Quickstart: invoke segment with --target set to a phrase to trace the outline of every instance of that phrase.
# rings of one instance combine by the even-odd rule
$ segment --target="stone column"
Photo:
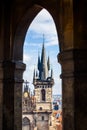
[[[0,130],[2,130],[2,122],[3,116],[2,112],[3,108],[3,70],[2,61],[0,61]]]
[[[62,72],[61,76],[62,80],[62,93],[63,113],[63,130],[82,130],[84,127],[84,130],[87,130],[87,124],[86,126],[87,120],[87,87],[87,62],[86,58],[87,52],[86,50],[82,50],[78,49],[80,50],[71,50],[63,52],[62,52],[58,55],[58,59],[60,63],[62,68]]]
[[[74,64],[73,49],[70,50],[70,48],[73,48],[73,2],[69,0],[65,1],[62,0],[61,6],[62,4],[61,12],[62,13],[61,16],[62,25],[60,22],[61,28],[61,32],[59,32],[60,34],[60,39],[58,39],[62,42],[60,43],[61,47],[61,51],[62,51],[58,56],[58,60],[61,65],[61,70],[62,72],[60,78],[61,76],[62,82],[62,107],[63,125],[62,123],[63,127],[62,126],[63,130],[75,130],[75,126],[74,122],[75,124],[74,116],[75,118],[74,112],[75,114],[74,103],[74,86],[75,88],[74,83],[75,83],[74,70]]]
[[[58,59],[61,65],[62,69],[61,68],[62,72],[61,76],[62,80],[62,103],[63,119],[63,130],[75,130],[74,127],[74,74],[73,76],[74,68],[74,64],[73,55],[73,51],[71,50],[69,51],[62,52],[57,56],[59,56]]]
[[[75,129],[78,130],[83,130],[81,129],[87,130],[87,50],[85,49],[78,49],[80,50],[75,50],[74,53],[74,62],[75,60],[74,69],[75,67],[74,75],[75,79],[74,80],[74,96],[75,104],[74,102],[75,106]]]
[[[20,62],[7,61],[3,62],[4,73],[3,88],[3,130],[22,130],[22,86],[23,80],[22,78],[23,72],[25,69],[25,64],[24,64],[21,62]]]

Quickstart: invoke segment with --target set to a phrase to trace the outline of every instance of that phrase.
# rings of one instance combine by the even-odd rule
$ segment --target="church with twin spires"
[[[32,130],[43,130],[41,129],[45,130],[49,130],[49,125],[51,121],[50,118],[52,111],[52,88],[54,84],[53,74],[53,70],[50,67],[50,60],[49,55],[47,60],[46,58],[46,52],[44,44],[44,40],[43,38],[43,42],[41,56],[42,57],[38,56],[37,70],[34,69],[33,76],[34,93],[32,96],[30,93],[30,91],[28,91],[28,87],[26,90],[27,85],[27,83],[25,87],[24,87],[22,103],[23,103],[22,108],[23,113],[22,117],[23,121],[22,125],[23,130],[28,130],[24,128],[27,126],[23,124],[25,123],[23,122],[27,122],[23,120],[25,119],[29,119],[29,125],[30,125],[28,129],[31,130],[31,126],[32,126]]]

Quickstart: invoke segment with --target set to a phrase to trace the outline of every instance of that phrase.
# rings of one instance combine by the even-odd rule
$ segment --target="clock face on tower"
[[[28,92],[24,92],[24,96],[25,98],[28,97]]]

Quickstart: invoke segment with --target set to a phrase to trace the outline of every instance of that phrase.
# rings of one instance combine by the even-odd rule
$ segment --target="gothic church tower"
[[[48,129],[49,116],[52,112],[52,89],[54,82],[53,76],[53,72],[52,68],[50,71],[50,61],[49,56],[47,60],[46,58],[46,53],[44,45],[44,38],[43,40],[43,44],[42,48],[41,59],[39,55],[38,57],[38,62],[37,66],[38,70],[34,70],[33,81],[35,95],[36,101],[36,111],[35,109],[36,117],[36,121],[38,129],[38,130],[42,130],[43,127],[43,130],[48,130],[49,128]],[[42,126],[39,125],[41,124]]]

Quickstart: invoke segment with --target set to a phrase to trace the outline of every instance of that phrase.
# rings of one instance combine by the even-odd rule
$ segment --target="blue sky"
[[[34,19],[28,29],[27,32],[25,39],[24,45],[24,49],[23,62],[26,63],[26,71],[24,73],[23,78],[24,80],[28,80],[30,82],[29,85],[32,91],[34,87],[32,83],[33,79],[33,74],[34,68],[37,68],[38,53],[38,51],[40,55],[41,53],[43,41],[43,33],[44,35],[44,40],[46,52],[46,54],[47,58],[49,54],[50,60],[51,68],[53,68],[53,75],[55,83],[53,87],[53,94],[61,94],[61,81],[60,77],[59,77],[61,73],[61,69],[60,65],[57,61],[57,55],[59,52],[58,39],[55,25],[53,20],[51,16],[48,12],[47,10],[43,9],[38,14]]]

